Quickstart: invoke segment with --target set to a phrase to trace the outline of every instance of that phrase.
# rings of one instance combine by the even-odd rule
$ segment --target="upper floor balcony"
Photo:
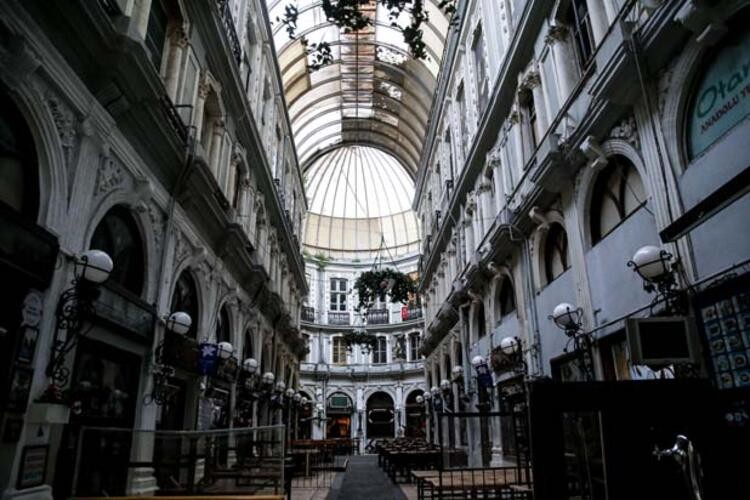
[[[371,309],[367,315],[366,326],[398,325],[418,321],[423,318],[423,313],[422,306],[418,304],[411,304],[398,307],[384,307],[376,309]],[[321,311],[309,306],[303,306],[301,313],[301,321],[308,323],[341,327],[364,324],[364,322],[361,314],[357,312],[339,311]]]

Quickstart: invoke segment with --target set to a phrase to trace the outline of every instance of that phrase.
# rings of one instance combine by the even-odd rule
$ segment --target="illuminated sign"
[[[703,72],[695,92],[693,101],[688,117],[688,147],[691,158],[700,154],[750,114],[750,30],[744,30],[735,34],[730,34],[722,41],[719,49],[707,62],[707,69]]]

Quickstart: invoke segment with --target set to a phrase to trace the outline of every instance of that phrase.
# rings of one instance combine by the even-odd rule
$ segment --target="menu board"
[[[750,387],[750,273],[724,281],[703,291],[696,300],[696,308],[711,372],[718,389],[730,389],[740,387]]]

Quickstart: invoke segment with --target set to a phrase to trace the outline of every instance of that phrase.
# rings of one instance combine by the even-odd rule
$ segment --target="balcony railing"
[[[378,324],[389,324],[389,310],[386,308],[382,308],[380,309],[370,309],[367,314],[367,323],[371,325]]]
[[[241,47],[239,39],[234,26],[228,0],[217,0],[223,26],[228,38],[231,50],[237,64],[240,64],[241,58]]]
[[[312,307],[303,307],[302,309],[302,313],[301,320],[307,322],[315,322],[315,309]]]
[[[348,312],[340,312],[328,311],[328,325],[350,325],[350,316]]]
[[[402,321],[410,321],[422,318],[423,312],[421,306],[414,305],[412,306],[406,306],[402,307],[401,315]]]

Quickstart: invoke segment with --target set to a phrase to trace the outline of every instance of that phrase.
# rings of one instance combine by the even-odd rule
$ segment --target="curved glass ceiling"
[[[298,154],[303,168],[309,166],[314,159],[339,146],[349,144],[370,145],[391,152],[405,166],[412,177],[416,176],[417,165],[424,138],[449,21],[436,5],[436,0],[425,0],[430,22],[423,24],[423,39],[427,47],[428,59],[416,60],[410,56],[401,32],[391,26],[387,10],[374,0],[361,7],[373,20],[373,25],[354,33],[345,33],[327,21],[318,0],[266,0],[273,26],[274,40]],[[308,69],[308,57],[300,40],[301,36],[311,43],[329,42],[335,62],[311,73]],[[292,2],[299,8],[297,40],[290,40],[282,23],[273,21],[283,16],[284,7]],[[410,16],[404,11],[398,20],[398,25],[407,26]]]
[[[308,169],[306,190],[309,201],[309,210],[306,217],[303,243],[307,250],[314,254],[320,252],[335,258],[368,259],[376,257],[382,244],[393,257],[418,251],[420,234],[416,215],[411,208],[411,201],[414,195],[414,182],[396,158],[381,150],[364,146],[349,146],[336,149],[316,159]]]
[[[402,212],[411,209],[411,203],[414,193],[414,183],[394,157],[374,148],[353,146],[337,149],[315,161],[310,167],[307,174],[308,179],[306,191],[310,201],[309,211],[322,215],[333,217],[360,218],[380,217]]]

